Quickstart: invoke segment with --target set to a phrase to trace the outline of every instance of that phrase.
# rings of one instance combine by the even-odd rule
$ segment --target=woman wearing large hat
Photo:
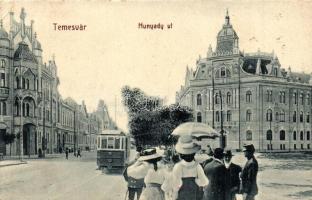
[[[164,193],[161,189],[161,185],[162,185],[165,179],[166,174],[163,168],[159,167],[157,163],[162,159],[162,155],[158,154],[155,148],[150,148],[152,149],[147,149],[143,151],[140,157],[136,163],[130,167],[128,169],[128,173],[133,177],[137,179],[144,178],[144,182],[146,186],[143,191],[140,197],[140,200],[164,200]]]
[[[200,150],[200,146],[198,144],[194,143],[192,137],[189,135],[184,135],[179,137],[178,141],[175,147],[176,151],[179,153],[182,160],[174,166],[173,171],[173,199],[182,200],[196,200],[201,199],[202,195],[202,187],[208,184],[208,180],[205,175],[203,170],[199,163],[195,162],[194,157],[196,152]]]

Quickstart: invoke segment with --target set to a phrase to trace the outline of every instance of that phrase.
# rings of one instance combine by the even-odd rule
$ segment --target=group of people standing
[[[162,159],[162,155],[158,154],[155,148],[143,150],[131,164],[127,167],[126,171],[128,186],[128,200],[134,200],[136,195],[138,200],[214,200],[236,200],[236,194],[241,193],[244,200],[254,200],[258,192],[257,181],[258,163],[254,156],[255,150],[253,144],[244,146],[244,151],[247,161],[243,169],[238,165],[232,163],[232,154],[231,150],[224,150],[221,148],[215,148],[213,152],[213,156],[201,163],[197,161],[195,155],[200,150],[200,146],[193,142],[192,136],[181,136],[175,146],[175,150],[179,155],[179,157],[174,157],[171,163],[167,164],[163,164]]]

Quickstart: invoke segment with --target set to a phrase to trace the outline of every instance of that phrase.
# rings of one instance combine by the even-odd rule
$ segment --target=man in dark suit
[[[224,159],[224,163],[227,170],[227,178],[226,183],[227,181],[226,194],[226,200],[236,200],[236,194],[239,193],[240,185],[240,181],[239,174],[242,170],[242,168],[238,165],[234,164],[231,160],[233,155],[230,149],[229,149],[225,151]]]
[[[226,169],[222,161],[223,159],[223,149],[221,148],[216,148],[214,151],[214,159],[210,162],[205,165],[204,170],[205,173],[209,180],[209,184],[204,189],[204,195],[203,200],[225,200],[226,180]]]
[[[243,200],[254,200],[258,192],[257,182],[258,164],[258,163],[254,156],[255,149],[253,145],[251,144],[249,145],[244,145],[244,151],[243,149],[246,159],[247,157],[247,161],[245,165],[241,174],[242,184],[242,186]]]

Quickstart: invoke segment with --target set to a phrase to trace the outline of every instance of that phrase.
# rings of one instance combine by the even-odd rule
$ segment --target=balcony
[[[31,123],[32,124],[36,125],[37,119],[36,117],[32,117],[28,116],[30,117],[26,116],[23,116],[22,119],[22,123],[25,124]],[[19,116],[14,116],[14,125],[19,126],[21,125],[21,117]]]
[[[6,100],[9,96],[9,88],[5,87],[0,87],[0,99],[2,100]]]

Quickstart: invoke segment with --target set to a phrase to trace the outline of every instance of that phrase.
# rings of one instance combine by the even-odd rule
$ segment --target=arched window
[[[297,140],[297,135],[295,130],[293,133],[293,140]]]
[[[270,109],[268,109],[266,115],[266,120],[268,121],[272,121],[272,110]]]
[[[220,120],[220,116],[219,111],[216,111],[216,121],[219,122]]]
[[[20,84],[19,77],[16,77],[15,81],[16,83],[16,88],[20,88]]]
[[[197,94],[197,105],[199,105],[197,106],[202,105],[202,99],[201,94]]]
[[[284,110],[281,110],[280,115],[280,120],[281,122],[285,122],[285,114]]]
[[[17,100],[15,100],[14,107],[14,113],[17,117],[18,116],[20,115],[19,108],[19,104]]]
[[[231,116],[231,111],[229,111],[231,110],[227,111],[227,121],[230,122],[231,120],[232,114]]]
[[[308,105],[310,105],[310,94],[307,94],[307,100],[306,98],[307,104]]]
[[[275,116],[276,121],[279,121],[279,113],[277,112],[276,111]]]
[[[197,122],[202,122],[202,117],[201,112],[198,112],[197,115]]]
[[[22,116],[25,116],[25,103],[23,103],[22,106]]]
[[[252,102],[252,95],[251,91],[247,91],[246,94],[246,102],[248,103]]]
[[[246,121],[251,121],[252,117],[252,113],[250,109],[249,108],[246,112]]]
[[[0,81],[0,85],[1,87],[5,87],[5,73],[1,73]]]
[[[300,95],[301,106],[302,105],[304,105],[304,96],[302,92]]]
[[[301,110],[300,115],[300,122],[303,122],[303,112]]]
[[[297,104],[297,95],[296,91],[293,95],[294,100],[294,104]]]
[[[251,139],[252,141],[252,132],[249,130],[247,130],[246,133],[246,140],[250,141]]]
[[[231,93],[229,91],[227,94],[227,104],[230,104],[231,102]]]
[[[28,111],[30,111],[30,107],[29,103],[26,103],[26,116],[30,116],[30,112]]]
[[[273,98],[272,97],[272,90],[267,90],[267,102],[272,102]]]
[[[307,131],[306,136],[306,140],[310,140],[310,131]]]
[[[216,93],[215,96],[215,104],[219,104],[220,102],[220,98],[219,93]]]
[[[296,122],[296,118],[297,116],[296,111],[294,111],[293,116],[293,122]]]
[[[302,130],[300,133],[300,140],[304,140],[304,134]]]
[[[1,104],[1,115],[7,115],[7,113],[6,102],[1,102],[2,106]]]
[[[26,79],[26,89],[29,89],[29,79]]]
[[[266,134],[266,139],[268,140],[272,140],[272,130],[268,130]]]
[[[280,103],[285,103],[285,92],[280,92]]]
[[[282,130],[280,132],[280,140],[285,140],[285,132],[286,131]]]
[[[306,116],[306,122],[309,123],[310,121],[310,116],[309,111]]]
[[[22,78],[22,89],[25,89],[25,78]]]
[[[6,64],[4,59],[2,59],[1,62],[1,68],[4,68]]]

